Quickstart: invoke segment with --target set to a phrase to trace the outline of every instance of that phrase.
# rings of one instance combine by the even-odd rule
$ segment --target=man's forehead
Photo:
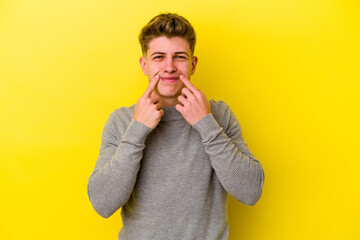
[[[156,52],[164,54],[169,54],[169,53],[173,54],[177,54],[184,53],[184,52],[189,55],[191,52],[189,44],[187,40],[181,37],[174,37],[168,38],[164,36],[163,36],[152,39],[149,43],[149,47],[147,53],[147,54],[151,55],[155,53]]]

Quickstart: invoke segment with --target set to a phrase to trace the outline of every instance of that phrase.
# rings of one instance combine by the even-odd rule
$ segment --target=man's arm
[[[238,200],[243,203],[251,206],[255,204],[261,196],[264,179],[264,173],[260,162],[254,158],[247,146],[242,136],[241,128],[236,118],[228,106],[223,102],[219,102],[220,109],[213,109],[221,111],[215,115],[221,114],[221,125],[227,126],[227,129],[223,129],[214,117],[212,112],[192,126],[200,133],[206,151],[210,158],[212,166],[215,170],[216,174],[226,191]]]
[[[116,135],[115,127],[121,120],[115,118],[115,114],[111,114],[103,130],[100,150],[98,159],[95,168],[88,181],[88,196],[96,212],[105,218],[109,217],[125,204],[129,198],[136,182],[137,173],[140,167],[140,163],[145,145],[145,139],[151,129],[140,123],[135,120],[131,120],[123,136]]]
[[[222,125],[228,128],[224,131],[223,129],[215,119],[211,111],[219,109],[211,109],[209,103],[204,94],[193,86],[187,78],[180,76],[186,87],[179,98],[179,104],[175,107],[183,116],[189,124],[193,126],[200,134],[206,151],[210,157],[211,163],[217,175],[225,190],[241,202],[248,205],[253,205],[257,202],[261,195],[264,178],[264,173],[260,162],[254,158],[243,139],[240,126],[236,118],[228,106],[223,101],[220,110],[221,112],[216,114],[222,121]]]
[[[102,135],[102,140],[98,159],[95,168],[88,181],[88,192],[89,198],[94,208],[101,216],[106,218],[110,216],[125,204],[129,198],[136,182],[137,175],[145,146],[145,140],[148,134],[156,127],[164,113],[157,99],[152,99],[151,96],[159,80],[158,75],[148,86],[144,94],[138,101],[135,107],[132,119],[129,113],[121,112],[116,116],[115,111],[109,118],[104,128]]]

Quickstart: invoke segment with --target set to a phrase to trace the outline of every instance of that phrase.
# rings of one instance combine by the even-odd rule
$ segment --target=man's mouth
[[[177,81],[178,79],[179,81],[179,77],[171,76],[173,77],[160,77],[160,81],[161,80],[166,83],[173,83]]]

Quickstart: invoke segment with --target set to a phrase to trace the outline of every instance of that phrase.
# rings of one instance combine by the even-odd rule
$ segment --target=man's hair
[[[188,20],[181,16],[177,14],[173,13],[164,13],[158,15],[149,21],[149,23],[143,27],[140,33],[139,37],[139,41],[142,49],[142,53],[145,55],[146,54],[151,40],[158,37],[165,36],[169,38],[174,37],[181,37],[188,41],[190,48],[192,56],[195,48],[196,41],[196,37],[195,32]]]

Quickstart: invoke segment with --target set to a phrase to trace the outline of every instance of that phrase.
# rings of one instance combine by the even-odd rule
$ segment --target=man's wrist
[[[197,130],[200,134],[204,142],[212,138],[214,134],[216,134],[221,128],[221,127],[215,119],[212,113],[209,113],[204,117],[193,125],[193,128]]]
[[[132,119],[129,124],[127,129],[123,137],[126,140],[134,143],[143,144],[145,143],[146,136],[153,130],[144,124],[134,119]]]

